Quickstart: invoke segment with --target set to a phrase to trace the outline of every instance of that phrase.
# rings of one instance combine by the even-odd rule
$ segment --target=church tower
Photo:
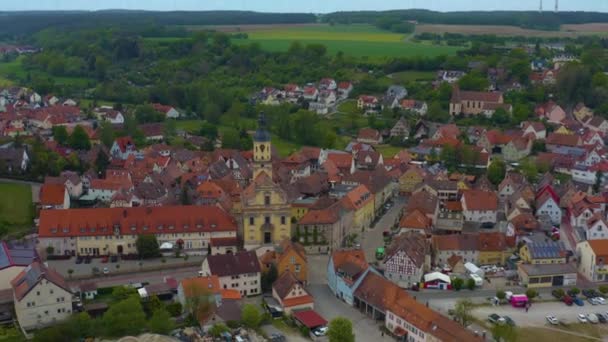
[[[258,127],[253,137],[253,153],[254,165],[253,179],[255,179],[261,171],[265,171],[272,180],[272,167],[271,138],[270,134],[267,130],[266,123],[266,119],[263,112],[259,114]]]

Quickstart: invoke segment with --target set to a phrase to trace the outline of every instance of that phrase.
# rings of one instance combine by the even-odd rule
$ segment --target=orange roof
[[[594,251],[596,257],[595,259],[598,263],[601,257],[603,261],[604,260],[608,257],[608,240],[602,239],[598,240],[588,240],[588,242],[593,251]]]
[[[362,269],[367,269],[368,265],[365,256],[364,251],[358,249],[356,250],[341,250],[335,251],[332,255],[333,265],[336,270],[344,264],[348,263],[352,263],[357,265]]]
[[[216,206],[164,206],[160,207],[105,208],[70,209],[62,210],[41,210],[40,215],[39,237],[65,237],[114,235],[114,230],[116,226],[122,235],[155,234],[166,234],[186,232],[213,232],[217,231],[236,232],[237,224],[232,216]]]
[[[60,205],[64,203],[65,191],[65,186],[62,184],[42,184],[40,191],[40,203],[43,205]]]
[[[399,226],[400,228],[423,229],[430,229],[431,225],[431,220],[419,210],[415,209],[410,214],[404,215],[400,221]]]
[[[241,296],[239,291],[238,290],[230,289],[221,289],[221,293],[222,299],[228,299],[237,300],[241,299]]]
[[[204,198],[212,198],[217,199],[221,197],[224,193],[223,189],[221,187],[214,183],[208,180],[202,183],[198,186],[196,190],[199,195]]]
[[[467,210],[490,211],[494,211],[498,209],[498,200],[495,192],[486,191],[480,190],[468,190],[463,193],[463,200]]]
[[[183,289],[185,297],[189,297],[197,295],[202,295],[207,293],[210,294],[224,293],[220,287],[219,277],[215,275],[183,279],[180,284]]]
[[[488,233],[479,233],[479,251],[483,252],[500,251],[504,251],[507,247],[506,237],[504,233],[496,232],[492,232]]]
[[[373,202],[373,195],[368,189],[365,185],[361,184],[346,194],[343,198],[348,206],[352,209],[357,210],[362,208],[370,202]]]
[[[285,299],[282,301],[283,307],[289,307],[298,306],[300,305],[314,303],[314,299],[312,296],[308,295],[303,295],[305,296],[301,296],[292,298]]]
[[[347,153],[330,153],[327,157],[327,161],[332,161],[337,168],[350,168],[352,164],[352,155]]]

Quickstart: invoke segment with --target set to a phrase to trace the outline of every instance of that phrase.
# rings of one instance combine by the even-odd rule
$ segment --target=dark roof
[[[417,267],[419,267],[424,264],[425,257],[429,252],[429,246],[425,236],[416,232],[408,232],[395,237],[387,251],[386,256],[387,254],[386,260],[392,258],[394,254],[400,251],[404,252],[412,261]]]
[[[222,300],[222,304],[216,309],[215,314],[219,317],[226,322],[231,321],[241,321],[241,313],[242,309],[238,301],[234,300]]]
[[[517,266],[530,276],[556,275],[565,274],[577,274],[577,268],[572,264],[521,264]]]
[[[37,253],[33,244],[12,242],[3,242],[0,246],[0,270],[8,267],[15,266],[22,266],[24,267],[29,265],[38,257]]]
[[[207,256],[207,260],[211,273],[220,277],[252,273],[260,273],[260,265],[257,257],[254,251],[244,251],[233,254],[225,254],[211,255]]]
[[[23,299],[43,278],[54,284],[62,288],[66,291],[71,292],[65,280],[60,274],[53,270],[48,268],[43,264],[38,261],[35,261],[16,276],[11,282],[15,297],[19,301]]]
[[[284,299],[288,295],[291,290],[298,282],[295,276],[288,270],[281,275],[274,283],[272,287],[279,297],[279,298]]]

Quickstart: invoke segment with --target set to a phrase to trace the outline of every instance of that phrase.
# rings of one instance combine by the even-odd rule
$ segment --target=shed
[[[328,322],[315,311],[313,310],[305,310],[303,311],[298,311],[293,313],[293,316],[299,324],[304,326],[310,329],[313,329],[321,326],[325,326]]]

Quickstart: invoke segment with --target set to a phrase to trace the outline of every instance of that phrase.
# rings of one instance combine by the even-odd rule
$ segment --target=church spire
[[[253,137],[254,141],[259,142],[269,142],[270,140],[270,135],[267,129],[266,124],[267,126],[265,114],[262,111],[259,115],[258,122],[258,127]]]
[[[254,175],[254,179],[262,171],[266,172],[270,176],[272,176],[272,163],[271,140],[271,136],[267,129],[266,117],[263,112],[261,112],[258,119],[258,127],[253,137]]]

